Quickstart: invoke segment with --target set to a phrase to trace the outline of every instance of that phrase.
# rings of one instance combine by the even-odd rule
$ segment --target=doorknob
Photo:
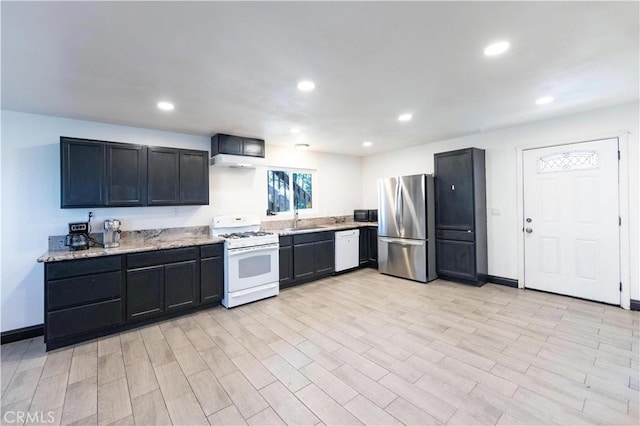
[[[528,227],[524,230],[528,233],[532,233],[533,231],[533,229],[529,227]]]

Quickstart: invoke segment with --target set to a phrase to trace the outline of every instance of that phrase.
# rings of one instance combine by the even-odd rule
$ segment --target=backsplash
[[[147,242],[165,241],[181,240],[191,238],[196,238],[209,235],[209,226],[194,226],[190,227],[167,228],[159,229],[138,230],[126,231],[122,231],[121,236],[121,243],[141,244]],[[70,249],[64,245],[65,235],[60,236],[49,236],[49,251],[67,251]],[[103,241],[103,233],[91,233],[91,237],[100,243]]]
[[[297,226],[326,225],[344,223],[353,221],[353,215],[348,215],[346,216],[335,216],[312,218],[302,219],[298,219]],[[284,219],[286,220],[263,221],[261,224],[261,230],[266,231],[274,231],[288,228],[293,226],[293,219]]]

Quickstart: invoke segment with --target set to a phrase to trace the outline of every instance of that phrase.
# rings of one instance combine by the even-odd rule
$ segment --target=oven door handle
[[[261,251],[271,251],[279,248],[279,244],[273,244],[269,245],[248,248],[232,249],[228,250],[229,257],[237,256],[245,254],[258,252]]]

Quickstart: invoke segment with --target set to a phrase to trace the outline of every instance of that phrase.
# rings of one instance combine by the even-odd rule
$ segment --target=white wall
[[[210,141],[208,137],[174,133],[85,121],[7,111],[1,111],[1,189],[2,197],[1,236],[1,330],[5,331],[43,323],[43,266],[35,260],[47,250],[48,236],[67,234],[67,222],[85,220],[89,210],[95,213],[95,230],[107,217],[121,218],[125,230],[204,225],[209,225],[213,215],[231,213],[250,213],[263,215],[266,211],[266,169],[248,170],[210,168],[210,206],[153,207],[93,209],[60,209],[59,136],[65,136],[201,150],[210,150]],[[361,158],[310,152],[292,154],[292,150],[267,146],[267,163],[288,167],[302,167],[315,169],[318,175],[317,202],[319,215],[345,214],[359,207],[362,193],[361,180]]]
[[[486,159],[489,275],[518,279],[517,239],[522,227],[517,216],[517,195],[516,146],[549,145],[556,143],[578,142],[592,136],[607,134],[616,134],[623,130],[629,131],[629,172],[631,285],[631,299],[640,299],[640,289],[638,268],[640,253],[638,248],[640,211],[638,206],[640,197],[640,154],[638,133],[639,105],[634,103],[570,116],[448,140],[435,142],[404,149],[370,156],[363,159],[363,208],[375,208],[377,204],[376,179],[383,177],[421,173],[434,173],[433,153],[471,147],[486,149]],[[500,215],[491,215],[492,209],[499,209]]]
[[[267,168],[299,169],[312,170],[316,176],[313,188],[315,205],[311,214],[300,212],[300,217],[333,216],[352,214],[354,209],[359,207],[362,196],[362,170],[360,157],[303,151],[267,145],[266,158],[268,166],[262,166],[255,169],[241,169],[213,167],[211,174],[211,204],[215,215],[243,212],[258,212],[262,215],[266,214],[267,196]],[[277,216],[263,218],[263,220],[278,220],[292,218],[292,214],[283,213]]]

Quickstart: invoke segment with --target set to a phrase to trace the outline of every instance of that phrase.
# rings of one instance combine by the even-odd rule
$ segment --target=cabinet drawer
[[[200,249],[200,254],[201,258],[217,257],[222,256],[222,255],[224,251],[224,245],[222,244],[214,244],[212,245],[201,246]]]
[[[283,236],[279,237],[279,243],[280,247],[293,245],[292,244],[293,239],[292,236]]]
[[[437,239],[442,239],[460,241],[475,241],[475,232],[462,231],[438,230],[437,229],[436,234]]]
[[[118,325],[122,322],[121,299],[106,301],[47,313],[46,338],[48,340],[71,336],[83,333]]]
[[[52,281],[48,281],[47,298],[47,310],[53,310],[75,305],[84,304],[92,302],[121,296],[121,290],[122,276],[120,271],[107,273],[90,275]]]
[[[163,264],[197,259],[198,251],[198,247],[188,247],[179,249],[159,250],[127,255],[127,269],[138,268]]]
[[[47,280],[54,280],[84,275],[121,270],[121,256],[106,256],[97,258],[72,260],[49,263],[46,264],[46,276]]]
[[[323,232],[319,232],[309,233],[303,234],[293,235],[293,245],[297,244],[304,243],[324,241],[333,240],[334,236],[334,231],[325,231]]]

